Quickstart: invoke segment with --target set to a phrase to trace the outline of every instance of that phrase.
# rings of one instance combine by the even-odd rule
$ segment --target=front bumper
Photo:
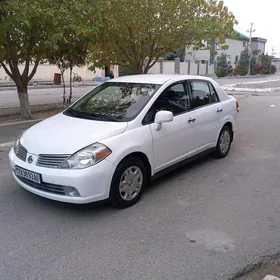
[[[13,175],[18,184],[25,189],[35,194],[46,198],[63,202],[79,204],[84,204],[106,199],[109,197],[111,181],[115,170],[115,166],[105,159],[99,163],[91,167],[80,170],[71,170],[55,169],[36,166],[35,164],[30,164],[19,159],[15,154],[13,148],[9,154],[10,165],[14,171],[16,165],[17,166],[33,172],[41,174],[42,181],[47,184],[63,186],[68,186],[76,188],[81,196],[75,197],[65,195],[55,194],[55,193],[43,191],[23,181],[13,173]]]

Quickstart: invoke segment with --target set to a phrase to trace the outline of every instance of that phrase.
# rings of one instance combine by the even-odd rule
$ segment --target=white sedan
[[[154,176],[176,164],[192,158],[205,152],[213,152],[217,157],[222,158],[228,154],[234,137],[235,121],[239,107],[238,103],[235,98],[226,94],[214,80],[205,77],[176,75],[134,75],[110,80],[91,90],[63,112],[39,123],[27,130],[18,138],[9,154],[10,162],[15,180],[24,188],[33,193],[46,198],[64,202],[81,204],[108,199],[116,206],[122,208],[131,206],[138,201],[145,187]]]

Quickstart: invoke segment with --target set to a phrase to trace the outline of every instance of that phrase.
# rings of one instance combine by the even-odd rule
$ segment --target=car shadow
[[[153,189],[161,187],[162,184],[168,182],[166,181],[171,181],[177,179],[183,174],[200,167],[205,164],[209,164],[210,162],[214,162],[218,160],[214,158],[209,154],[205,154],[205,155],[191,161],[182,162],[179,166],[175,167],[170,170],[166,171],[158,177],[152,180],[152,181],[146,189],[145,191],[146,195],[149,191],[153,191]]]
[[[32,200],[33,208],[44,208],[52,212],[54,211],[58,215],[62,215],[71,216],[71,218],[86,218],[88,215],[92,219],[94,215],[103,216],[111,215],[120,211],[125,211],[128,209],[119,209],[110,204],[108,200],[104,201],[95,202],[87,204],[75,204],[67,203],[51,200],[35,195],[24,190],[23,189],[21,195],[27,196],[25,200],[21,198],[21,201],[28,201]],[[201,165],[208,164],[217,160],[206,154],[190,162],[184,162],[182,163],[174,169],[170,170],[159,177],[153,180],[144,191],[144,195],[143,200],[144,200],[146,196],[156,188],[164,187],[164,183],[177,179],[183,174],[192,170],[196,168],[200,168]],[[135,209],[141,206],[141,201],[135,206]],[[130,210],[134,208],[133,206],[129,211],[133,212],[137,210]]]

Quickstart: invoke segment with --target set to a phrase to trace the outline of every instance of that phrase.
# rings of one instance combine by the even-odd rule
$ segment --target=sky
[[[249,37],[249,33],[245,31],[250,30],[250,23],[253,22],[255,31],[252,35],[252,37],[259,37],[267,39],[266,48],[266,52],[271,55],[273,46],[274,48],[275,56],[280,57],[280,0],[267,0],[263,1],[257,0],[224,0],[224,3],[235,16],[239,24],[235,28],[236,30]]]

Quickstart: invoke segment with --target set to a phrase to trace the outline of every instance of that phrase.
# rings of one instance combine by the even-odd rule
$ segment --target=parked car
[[[121,208],[128,207],[137,202],[145,187],[154,176],[176,164],[205,152],[214,152],[217,157],[222,158],[228,155],[234,136],[235,122],[239,106],[235,98],[226,94],[214,80],[205,77],[177,75],[150,75],[126,76],[110,80],[96,87],[87,93],[66,110],[35,125],[26,131],[18,138],[9,154],[10,162],[15,180],[25,189],[40,196],[58,201],[83,204],[108,199],[115,205]]]

